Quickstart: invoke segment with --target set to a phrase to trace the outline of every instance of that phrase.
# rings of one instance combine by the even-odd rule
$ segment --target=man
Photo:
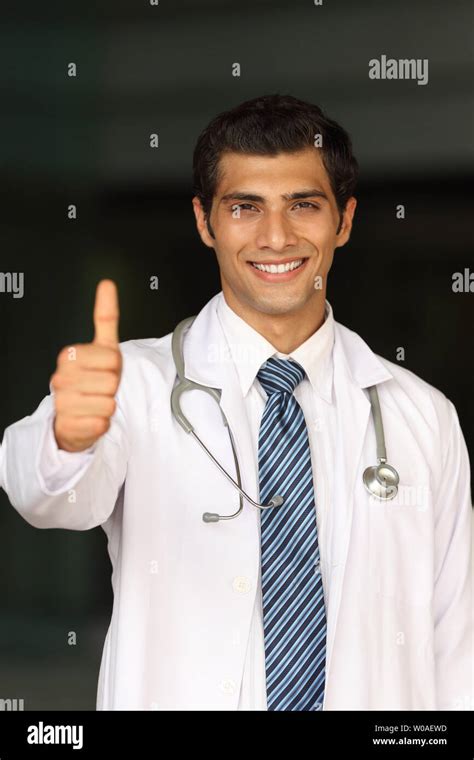
[[[472,708],[470,602],[470,523],[469,462],[456,411],[450,400],[411,372],[374,354],[359,336],[335,321],[325,291],[335,249],[348,243],[354,216],[357,167],[348,134],[317,107],[288,96],[258,97],[216,117],[199,137],[194,156],[194,211],[201,240],[216,253],[223,288],[200,312],[183,339],[186,378],[220,391],[220,405],[234,437],[243,490],[264,509],[240,499],[237,491],[172,414],[169,397],[177,382],[171,336],[119,344],[117,290],[110,280],[99,283],[94,313],[95,337],[91,344],[63,348],[47,395],[33,415],[8,427],[4,435],[2,481],[13,505],[32,526],[84,530],[101,524],[106,533],[113,572],[114,607],[102,657],[97,705],[98,709],[320,710],[341,709],[468,709]],[[182,397],[182,410],[205,445],[231,477],[236,478],[235,461],[219,407],[209,394],[194,388]],[[369,495],[361,475],[376,459],[375,430],[367,391],[377,386],[389,458],[398,471],[400,486],[385,501]],[[222,515],[223,520],[204,522],[204,512]]]

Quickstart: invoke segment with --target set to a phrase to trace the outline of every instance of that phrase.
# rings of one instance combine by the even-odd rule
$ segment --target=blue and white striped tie
[[[325,685],[326,641],[326,615],[320,566],[312,470],[307,429],[302,409],[293,395],[294,389],[305,376],[305,370],[295,361],[271,357],[259,371],[257,377],[268,396],[260,426],[259,441],[259,468],[260,502],[267,503],[272,496],[279,494],[285,499],[282,506],[260,511],[261,525],[261,569],[267,700],[267,710],[322,710]]]

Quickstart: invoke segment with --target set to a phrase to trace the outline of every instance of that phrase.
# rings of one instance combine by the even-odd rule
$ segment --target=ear
[[[207,247],[214,248],[214,243],[213,239],[209,234],[207,227],[205,213],[200,200],[198,196],[194,196],[192,200],[193,209],[195,215],[197,228],[202,241]]]
[[[343,214],[343,218],[341,228],[336,237],[336,243],[335,248],[345,245],[349,240],[352,228],[353,219],[357,203],[356,197],[350,197],[347,202]]]

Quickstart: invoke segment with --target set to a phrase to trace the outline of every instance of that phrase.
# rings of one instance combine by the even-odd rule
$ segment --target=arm
[[[122,359],[118,341],[118,296],[114,282],[104,281],[98,285],[94,311],[95,336],[92,343],[64,348],[58,356],[57,369],[51,379],[52,395],[45,397],[33,414],[8,427],[5,432],[0,465],[0,481],[17,511],[32,525],[39,528],[55,527],[82,530],[97,526],[110,516],[124,480],[129,450],[124,416],[117,396],[122,370]]]
[[[447,433],[444,459],[440,474],[440,483],[436,504],[435,529],[435,584],[434,593],[435,649],[437,692],[437,710],[470,710],[474,708],[473,693],[472,565],[471,550],[472,509],[470,491],[470,468],[467,450],[454,405],[448,399],[449,413],[446,425]]]
[[[53,430],[55,412],[53,395],[45,397],[33,414],[7,427],[3,438],[0,479],[12,505],[27,522],[37,528],[62,528],[76,530],[86,530],[97,526],[106,521],[112,512],[121,487],[125,479],[129,450],[124,417],[118,404],[108,432],[86,451],[69,452],[58,449]]]

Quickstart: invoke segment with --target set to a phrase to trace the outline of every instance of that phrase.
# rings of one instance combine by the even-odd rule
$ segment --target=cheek
[[[235,271],[239,263],[238,254],[239,246],[234,246],[233,241],[230,241],[226,236],[224,245],[222,237],[214,249],[219,267],[222,271],[230,274],[233,270]]]
[[[325,257],[333,253],[336,241],[335,229],[329,220],[312,227],[308,232],[308,238],[317,249]]]
[[[244,245],[247,241],[251,241],[253,239],[255,232],[255,227],[252,229],[251,225],[246,224],[238,220],[232,220],[232,222],[222,225],[221,232],[222,239],[225,240],[226,247],[233,250],[238,249]]]
[[[236,225],[220,225],[218,233],[215,229],[216,235],[216,254],[220,263],[224,266],[228,267],[237,266],[240,252],[244,249],[246,245],[251,244],[252,237],[243,228]]]
[[[329,214],[323,214],[325,215],[320,215],[316,218],[306,223],[305,228],[308,233],[312,235],[312,237],[322,245],[326,244],[335,234],[335,229],[333,221]]]

